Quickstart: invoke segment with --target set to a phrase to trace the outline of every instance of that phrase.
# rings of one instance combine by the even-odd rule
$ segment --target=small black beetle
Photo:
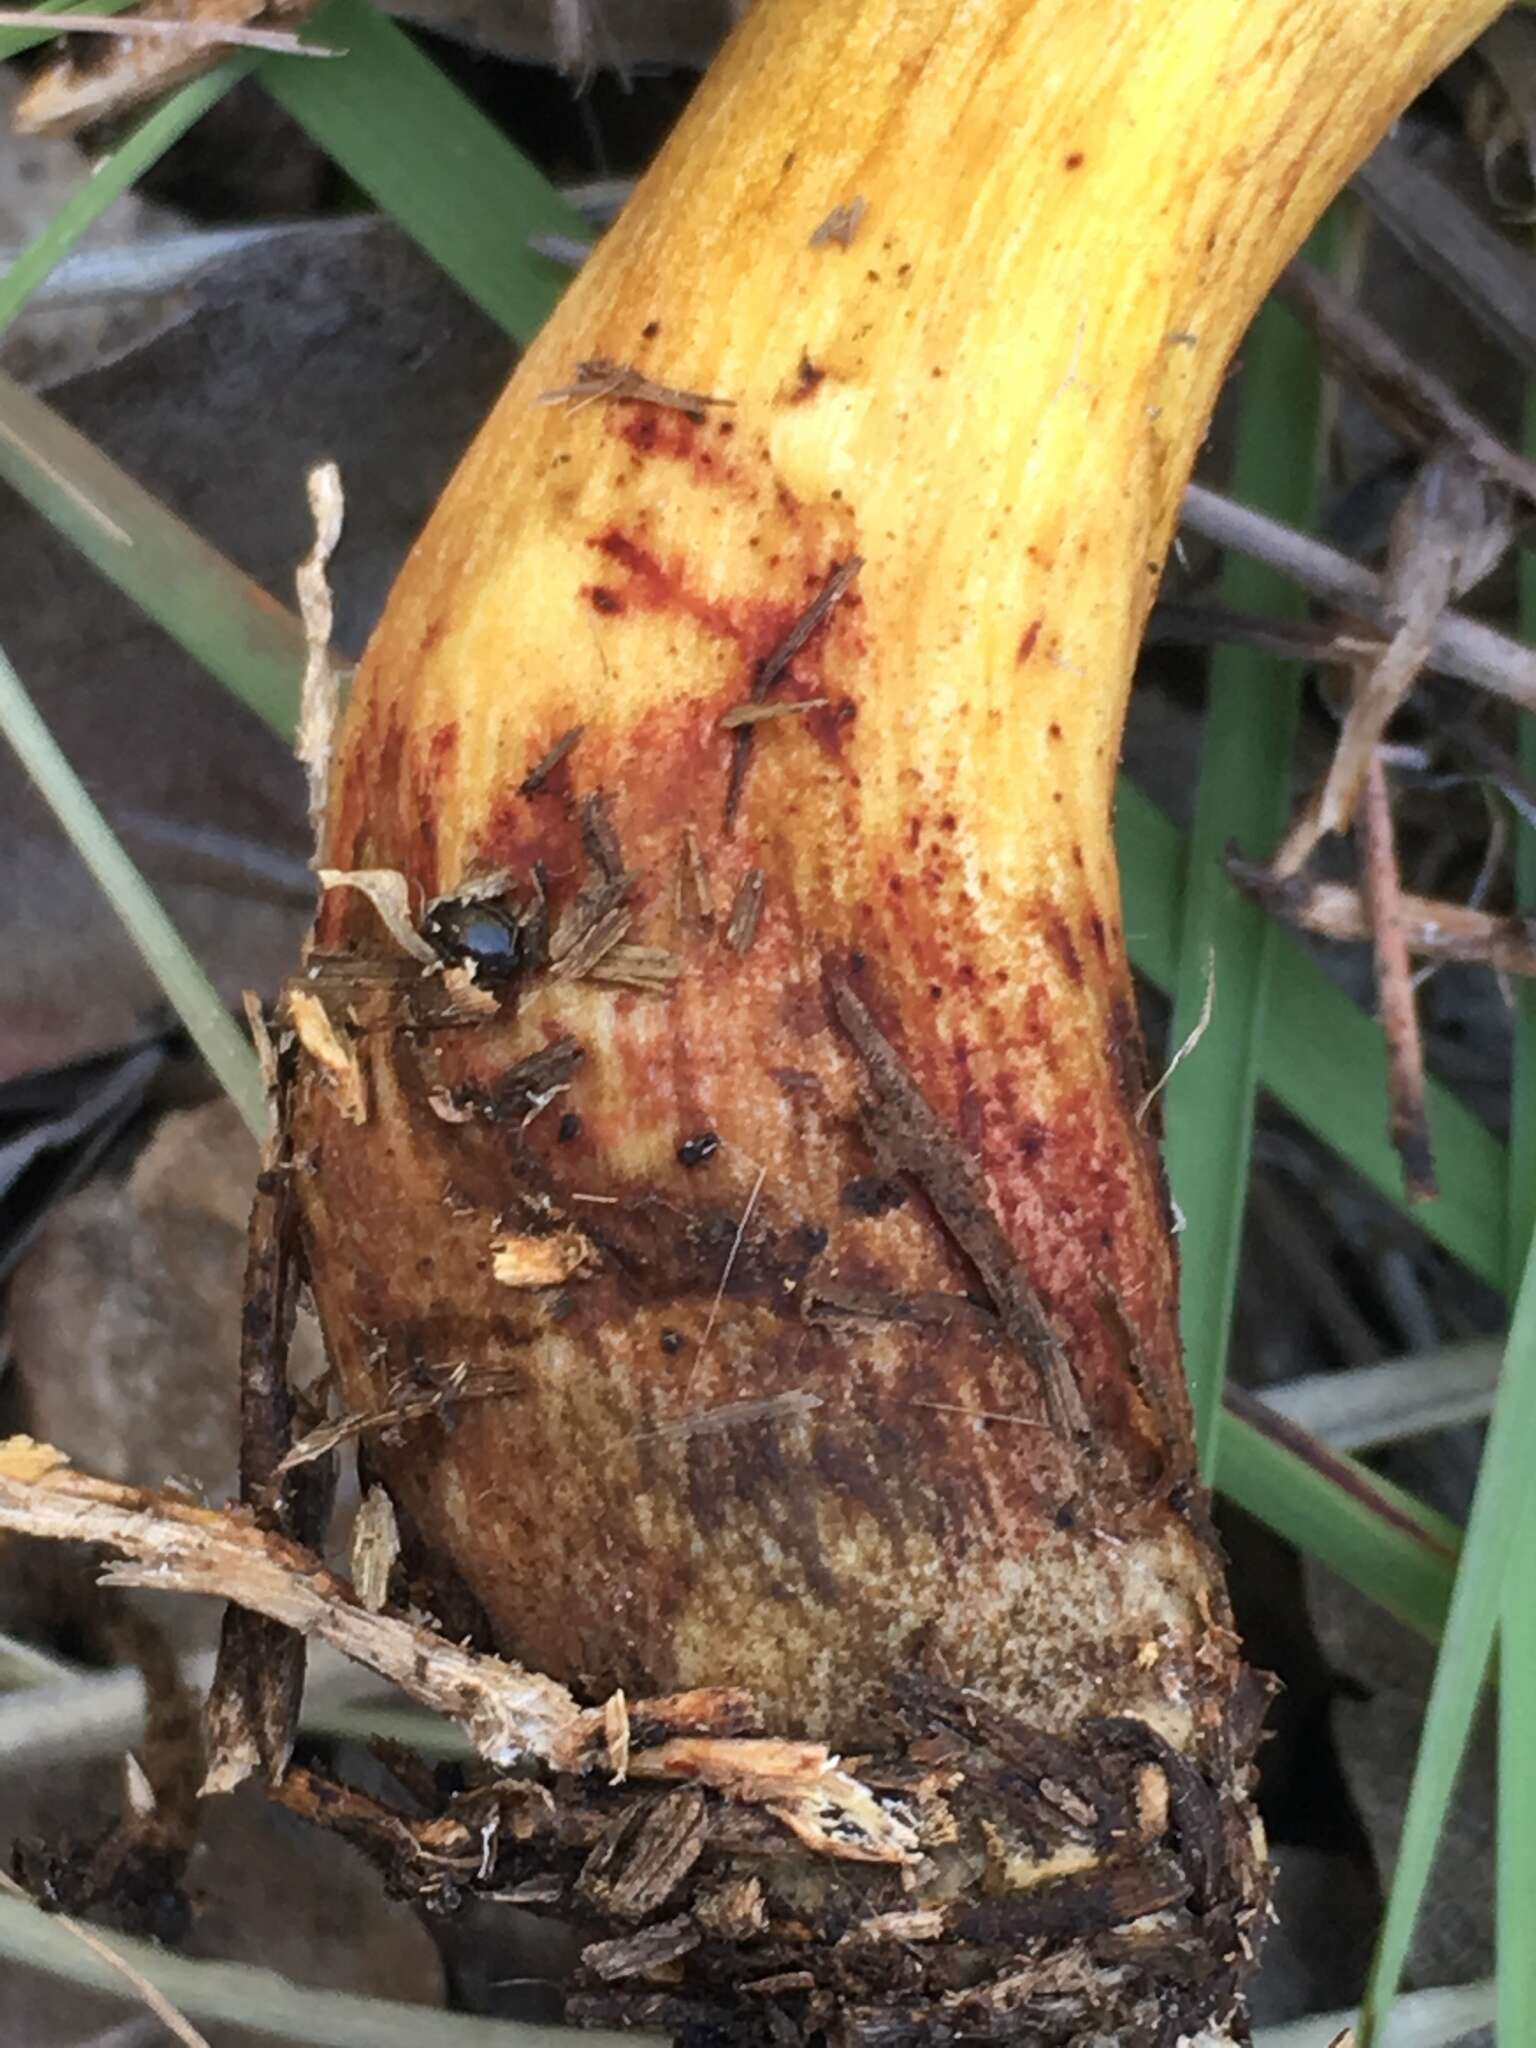
[[[526,938],[514,906],[502,902],[447,899],[430,907],[422,927],[424,936],[447,964],[469,967],[480,984],[505,984],[515,979],[525,964]]]

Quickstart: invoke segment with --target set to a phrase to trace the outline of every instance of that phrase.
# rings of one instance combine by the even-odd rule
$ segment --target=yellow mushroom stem
[[[358,886],[327,891],[296,1008],[283,1125],[314,1295],[348,1407],[367,1413],[457,1375],[497,1374],[503,1390],[369,1438],[368,1458],[435,1571],[472,1592],[499,1647],[587,1698],[744,1685],[769,1731],[959,1774],[921,1874],[870,1876],[869,1911],[944,1907],[943,1941],[892,1946],[860,1978],[827,1921],[768,1912],[780,2015],[809,2036],[834,2006],[872,2041],[994,2027],[1010,2001],[1066,1999],[1123,2040],[1170,2041],[1231,2009],[1263,1891],[1244,1799],[1253,1726],[1192,1454],[1176,1336],[1173,1242],[1119,917],[1109,811],[1127,684],[1192,458],[1238,338],[1280,265],[1392,116],[1497,9],[1429,0],[762,0],[732,39],[654,167],[522,363],[412,554],[359,672],[333,763],[323,854],[329,870],[404,875],[414,924],[446,964],[429,974]],[[573,2012],[663,2022],[662,2002],[767,2025],[714,1948],[673,1933],[642,1964],[604,1954]]]

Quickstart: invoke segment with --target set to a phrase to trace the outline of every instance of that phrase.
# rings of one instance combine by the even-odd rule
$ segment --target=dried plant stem
[[[1358,818],[1365,902],[1370,912],[1376,972],[1378,1009],[1387,1045],[1392,1138],[1402,1160],[1407,1191],[1411,1199],[1430,1199],[1438,1192],[1426,1115],[1424,1058],[1407,941],[1400,913],[1401,889],[1397,868],[1390,795],[1385,767],[1379,749],[1373,752],[1366,767]]]
[[[1221,546],[1234,548],[1270,564],[1314,595],[1389,630],[1393,624],[1383,579],[1350,557],[1201,485],[1190,485],[1182,507],[1183,528]],[[1427,663],[1430,668],[1459,677],[1529,710],[1536,710],[1536,653],[1455,611],[1446,611],[1439,619]]]
[[[1527,919],[1517,915],[1500,915],[1457,903],[1404,893],[1398,898],[1398,919],[1409,953],[1423,961],[1484,965],[1499,973],[1525,977],[1536,977],[1536,938]],[[1310,879],[1306,874],[1280,881],[1268,868],[1233,859],[1227,868],[1237,885],[1272,914],[1299,928],[1342,943],[1365,941],[1373,935],[1369,911],[1360,889],[1349,883]]]
[[[94,1930],[67,1915],[58,1914],[50,1916],[86,1949],[122,1978],[135,1996],[185,2048],[210,2048],[207,2038],[130,1962]],[[0,1890],[34,1907],[37,1902],[5,1872],[0,1872]]]

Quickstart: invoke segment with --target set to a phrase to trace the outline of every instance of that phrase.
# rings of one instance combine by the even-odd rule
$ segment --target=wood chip
[[[620,943],[609,947],[587,971],[586,979],[652,990],[668,987],[677,981],[681,973],[681,962],[676,954],[666,949],[648,945]]]
[[[692,1918],[685,1915],[631,1935],[589,1944],[580,1952],[583,1965],[604,1981],[611,1982],[646,1974],[686,1954],[699,1945],[703,1935]]]
[[[695,1786],[681,1786],[625,1811],[604,1830],[588,1856],[576,1889],[598,1911],[620,1919],[642,1920],[661,1910],[693,1873],[707,1841],[707,1804],[703,1792]]]
[[[735,730],[806,713],[826,706],[831,700],[823,695],[806,699],[768,703],[745,702],[732,707],[721,716],[719,724],[723,730]]]
[[[740,956],[744,956],[753,944],[759,925],[765,888],[764,870],[752,868],[743,878],[734,897],[725,935],[727,944]]]
[[[353,1586],[362,1605],[371,1613],[380,1613],[387,1604],[389,1580],[400,1551],[400,1538],[393,1503],[387,1491],[381,1485],[370,1486],[357,1512],[352,1533],[351,1558]]]
[[[683,828],[677,879],[676,908],[679,923],[687,922],[690,915],[703,925],[712,923],[714,915],[713,898],[708,864],[701,848],[696,828],[690,824]]]
[[[531,797],[542,790],[555,770],[572,752],[585,732],[585,724],[577,723],[561,734],[525,777],[519,787],[519,793],[525,797]]]
[[[341,1115],[356,1124],[367,1120],[367,1104],[365,1083],[356,1049],[339,1035],[322,1000],[311,991],[295,984],[287,992],[288,1012],[302,1047],[320,1069],[323,1077],[335,1096]]]
[[[492,1273],[497,1282],[513,1289],[537,1289],[558,1286],[597,1263],[597,1249],[583,1233],[569,1226],[540,1236],[526,1233],[504,1233],[493,1238],[491,1246]]]
[[[694,1919],[713,1938],[729,1941],[742,1941],[767,1929],[768,1917],[760,1880],[753,1876],[728,1877],[709,1891],[702,1891],[695,1896],[692,1907]]]
[[[842,601],[863,567],[863,559],[856,554],[830,568],[818,592],[765,659],[759,663],[753,677],[750,703],[762,704],[799,653]],[[743,795],[754,735],[752,724],[742,724],[737,732],[729,771],[722,826],[727,835],[732,831]]]

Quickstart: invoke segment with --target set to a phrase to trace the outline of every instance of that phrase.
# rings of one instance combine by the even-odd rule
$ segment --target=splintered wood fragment
[[[690,824],[683,828],[678,867],[676,909],[679,922],[686,922],[690,914],[687,898],[691,893],[692,903],[691,915],[701,924],[708,925],[713,921],[714,909],[709,867],[694,826]]]
[[[615,1981],[650,1972],[698,1947],[702,1939],[701,1930],[690,1916],[683,1915],[634,1934],[589,1944],[580,1952],[583,1965],[604,1981]]]
[[[416,929],[410,913],[409,886],[405,876],[397,870],[375,869],[345,871],[320,867],[316,875],[322,890],[351,889],[365,896],[377,912],[381,921],[403,951],[425,966],[436,968],[440,963],[437,954]]]
[[[635,368],[604,358],[591,358],[578,364],[572,383],[540,394],[540,404],[571,403],[573,410],[587,403],[610,399],[643,403],[679,411],[698,421],[704,417],[705,409],[734,406],[735,400],[657,383]]]
[[[290,1477],[284,1463],[296,1416],[287,1367],[296,1319],[301,1276],[298,1226],[290,1173],[267,1171],[260,1176],[249,1222],[239,1349],[240,1424],[239,1497],[264,1531],[313,1545],[322,1539],[332,1499],[332,1472],[319,1465],[299,1479]],[[301,1636],[235,1604],[226,1610],[205,1717],[207,1752],[206,1791],[228,1791],[259,1769],[271,1783],[280,1779],[292,1754],[303,1690],[305,1647]]]
[[[693,1917],[706,1933],[720,1940],[740,1941],[766,1930],[768,1919],[761,1881],[753,1876],[727,1877],[710,1890],[697,1893],[692,1904]]]
[[[916,1830],[904,1815],[881,1804],[864,1784],[842,1770],[823,1744],[771,1738],[682,1738],[637,1753],[631,1760],[632,1778],[673,1777],[705,1785],[768,1808],[809,1848],[847,1860],[877,1863],[904,1863],[915,1859],[919,1845]]]
[[[599,791],[586,797],[579,807],[579,821],[582,844],[590,862],[605,883],[618,884],[627,878],[621,847],[606,797]]]
[[[1378,749],[1367,764],[1358,821],[1362,855],[1363,895],[1371,917],[1378,1011],[1386,1042],[1391,1136],[1402,1163],[1406,1191],[1412,1200],[1432,1199],[1438,1191],[1426,1110],[1423,1048],[1407,943],[1399,913],[1400,894],[1388,779]]]
[[[287,992],[288,1013],[303,1049],[321,1070],[322,1077],[334,1094],[340,1113],[350,1122],[361,1123],[367,1120],[367,1094],[361,1067],[355,1048],[340,1036],[321,998],[308,989],[293,985]]]
[[[1536,977],[1536,928],[1529,917],[1492,913],[1454,902],[1404,893],[1398,899],[1398,921],[1410,954],[1425,961],[1484,965],[1499,973],[1522,977]],[[1277,879],[1267,867],[1229,856],[1227,868],[1235,883],[1267,911],[1299,928],[1339,942],[1362,942],[1372,937],[1371,920],[1362,892],[1353,884],[1315,879],[1306,874]]]
[[[279,1067],[277,1050],[260,995],[255,990],[245,989],[242,993],[242,1005],[265,1090],[269,1100],[275,1096],[278,1084]]]
[[[609,1727],[604,1708],[583,1709],[564,1685],[493,1656],[472,1652],[406,1616],[371,1612],[311,1549],[261,1529],[244,1513],[212,1509],[47,1465],[55,1454],[27,1439],[0,1440],[0,1529],[47,1539],[102,1545],[128,1560],[104,1571],[103,1584],[219,1596],[305,1635],[314,1635],[460,1726],[479,1753],[500,1764],[532,1759],[558,1772],[598,1769],[607,1760]],[[637,1700],[628,1708],[633,1738],[630,1777],[695,1784],[772,1814],[815,1853],[846,1861],[900,1863],[915,1860],[919,1846],[915,1828],[815,1744],[764,1737],[673,1734],[674,1729],[735,1726],[753,1715],[750,1697],[731,1687]],[[39,1479],[18,1475],[45,1466]]]
[[[391,1497],[381,1485],[370,1486],[357,1512],[352,1532],[351,1559],[353,1585],[362,1606],[372,1613],[381,1612],[387,1603],[389,1580],[400,1551],[399,1529]]]
[[[867,210],[867,203],[862,195],[855,195],[852,199],[833,207],[810,236],[809,247],[816,248],[836,245],[846,249],[850,246]]]
[[[761,705],[797,655],[843,599],[862,568],[864,560],[856,554],[832,566],[818,592],[754,672],[749,703]],[[739,723],[735,733],[723,817],[723,828],[728,834],[733,828],[742,797],[755,734],[751,723]]]
[[[622,1783],[627,1775],[631,1740],[631,1730],[626,1699],[622,1690],[616,1690],[605,1702],[603,1707],[604,1743],[611,1782],[616,1785]]]
[[[537,1289],[559,1286],[597,1262],[596,1248],[582,1232],[570,1227],[540,1235],[524,1233],[502,1233],[493,1238],[491,1246],[492,1274],[499,1284],[516,1289]]]
[[[1040,1380],[1053,1428],[1068,1443],[1087,1434],[1088,1418],[1063,1349],[1017,1255],[991,1210],[978,1166],[931,1109],[908,1070],[847,982],[835,981],[831,996],[839,1020],[862,1060],[873,1089],[873,1100],[865,1105],[865,1123],[878,1156],[914,1178],[923,1189],[955,1243],[981,1277],[1007,1335],[1019,1346]]]
[[[696,1786],[681,1786],[625,1810],[603,1832],[589,1854],[577,1883],[577,1891],[595,1909],[620,1919],[642,1920],[661,1910],[693,1872],[708,1838],[708,1811],[704,1793]]]
[[[583,924],[578,921],[574,929],[560,925],[550,939],[551,977],[558,981],[587,978],[607,954],[621,944],[633,921],[633,912],[621,903]]]
[[[765,890],[765,875],[761,868],[752,868],[743,877],[735,894],[725,933],[726,943],[740,956],[745,956],[752,945],[758,929]]]
[[[644,989],[659,989],[671,986],[681,975],[681,963],[675,954],[666,949],[649,945],[620,943],[610,947],[587,971],[586,979]]]
[[[719,724],[723,730],[734,730],[775,720],[801,715],[826,706],[830,700],[823,695],[806,699],[768,703],[749,702],[733,706],[720,717]]]
[[[542,791],[555,770],[572,752],[585,732],[585,724],[579,723],[570,727],[559,736],[519,784],[519,795],[530,797]]]

